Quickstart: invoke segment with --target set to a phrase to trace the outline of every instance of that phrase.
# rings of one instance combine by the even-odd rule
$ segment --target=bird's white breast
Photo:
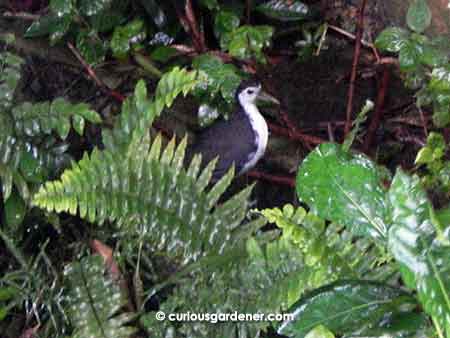
[[[243,106],[245,112],[248,116],[252,127],[256,135],[257,148],[256,151],[249,155],[248,161],[241,172],[244,172],[253,167],[264,154],[267,146],[268,140],[268,127],[266,121],[260,113],[256,105],[252,103],[248,103]]]

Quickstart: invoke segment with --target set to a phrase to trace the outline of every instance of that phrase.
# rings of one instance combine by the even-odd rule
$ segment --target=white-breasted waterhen
[[[268,125],[256,106],[257,100],[266,101],[279,104],[278,100],[263,91],[260,81],[254,80],[243,80],[239,86],[235,95],[237,106],[237,110],[233,112],[228,120],[222,119],[214,123],[209,127],[204,130],[197,136],[195,144],[190,148],[189,153],[192,155],[198,153],[202,154],[202,164],[205,165],[218,156],[218,161],[214,170],[212,180],[214,182],[221,178],[234,163],[236,173],[240,175],[252,168],[265,153],[268,140]]]

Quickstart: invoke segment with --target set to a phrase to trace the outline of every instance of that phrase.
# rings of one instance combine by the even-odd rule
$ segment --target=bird
[[[269,133],[267,124],[264,118],[259,111],[256,104],[258,100],[280,104],[277,99],[262,90],[262,85],[258,80],[252,79],[247,80],[243,80],[239,85],[235,93],[235,99],[237,108],[231,115],[229,119],[220,119],[199,133],[194,143],[190,148],[191,155],[198,154],[202,154],[202,165],[203,167],[211,161],[218,158],[215,168],[212,175],[211,182],[217,182],[220,178],[226,174],[230,167],[234,165],[237,175],[241,175],[254,167],[259,160],[263,157],[267,146]]]

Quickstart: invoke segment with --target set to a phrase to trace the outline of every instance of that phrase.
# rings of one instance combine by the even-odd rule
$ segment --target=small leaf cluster
[[[442,135],[432,131],[427,138],[427,142],[425,146],[419,150],[415,160],[415,163],[419,165],[424,165],[426,169],[426,173],[420,177],[422,182],[426,188],[440,191],[447,195],[450,193],[450,163],[446,158],[448,147]]]
[[[438,127],[446,127],[450,122],[450,79],[448,66],[450,46],[446,37],[439,36],[434,38],[429,38],[423,33],[430,24],[431,20],[431,13],[426,0],[414,0],[411,4],[407,16],[407,24],[411,31],[397,27],[388,28],[381,32],[376,41],[376,46],[382,50],[399,54],[399,61],[400,69],[405,73],[405,82],[410,88],[419,89],[417,96],[417,105],[420,107],[430,105],[433,107],[433,122]]]

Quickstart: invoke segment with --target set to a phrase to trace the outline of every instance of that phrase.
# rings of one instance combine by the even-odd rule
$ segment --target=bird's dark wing
[[[257,147],[255,141],[255,136],[250,124],[246,118],[240,118],[236,116],[227,121],[223,120],[217,122],[199,134],[194,145],[188,150],[192,155],[198,153],[202,153],[202,165],[204,166],[218,156],[220,157],[213,173],[213,181],[220,179],[234,163],[237,174],[242,170],[250,154],[256,151]]]

